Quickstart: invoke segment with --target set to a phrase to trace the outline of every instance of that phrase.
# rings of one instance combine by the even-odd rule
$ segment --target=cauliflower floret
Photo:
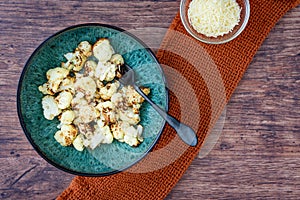
[[[94,96],[96,91],[96,84],[94,80],[90,77],[82,77],[77,79],[75,83],[75,90],[79,91],[85,94],[87,100],[91,100]]]
[[[85,55],[79,51],[75,51],[73,56],[74,56],[70,63],[75,66],[72,69],[75,71],[80,71],[83,67],[84,64],[86,60],[87,59]]]
[[[92,127],[88,124],[82,123],[78,123],[80,124],[76,124],[77,128],[79,129],[79,133],[83,135],[84,137],[82,138],[89,138],[93,135],[93,131]]]
[[[52,89],[49,88],[49,83],[47,82],[42,85],[38,87],[39,91],[46,95],[50,94],[48,95],[54,95],[54,92],[50,90]]]
[[[141,105],[142,104],[134,104],[133,106],[132,104],[132,109],[134,114],[138,114],[141,112],[139,112]]]
[[[97,65],[97,63],[96,62],[92,60],[89,60],[85,63],[84,68],[84,75],[87,76],[94,77],[95,72]]]
[[[97,119],[97,112],[94,106],[87,104],[81,104],[78,106],[74,107],[75,117],[76,115],[75,121],[74,119],[74,124],[87,123],[89,123]]]
[[[111,101],[106,101],[104,102],[100,102],[96,107],[100,112],[100,118],[104,119],[105,124],[115,123],[116,121],[116,115],[114,111],[114,106]]]
[[[112,95],[116,93],[120,85],[121,84],[117,81],[113,83],[109,83],[105,85],[106,86],[100,88],[100,95],[103,100],[109,100],[112,96]]]
[[[68,53],[64,55],[67,60],[67,62],[65,63],[61,63],[61,67],[69,70],[73,69],[75,71],[80,71],[82,68],[87,58],[78,48],[74,53]]]
[[[130,106],[137,104],[140,104],[144,102],[144,98],[136,92],[136,91],[132,86],[128,86],[127,88],[126,86],[126,93],[125,91],[126,95],[128,104]],[[150,93],[150,89],[148,88],[141,88],[141,89],[147,96]]]
[[[70,52],[66,54],[64,54],[64,56],[67,60],[67,61],[66,63],[62,62],[61,65],[61,67],[66,69],[71,70],[74,66],[75,65],[71,64],[71,62],[74,56],[74,53]]]
[[[104,86],[103,82],[98,79],[96,79],[96,82],[97,88],[101,89],[100,88],[104,87]]]
[[[59,131],[56,132],[54,136],[55,140],[63,146],[68,146],[68,144],[66,140],[66,138],[63,132],[59,130]],[[70,141],[69,139],[68,142]]]
[[[138,146],[140,142],[138,141],[136,137],[133,137],[126,135],[124,137],[124,142],[130,145],[131,146]]]
[[[50,90],[54,93],[56,93],[58,90],[60,84],[65,77],[69,74],[69,70],[59,67],[55,67],[57,68],[49,69],[46,74],[48,81],[49,86],[48,86]]]
[[[114,63],[116,65],[123,65],[124,64],[124,60],[122,56],[119,54],[116,54],[112,55],[112,56],[110,60],[110,62]]]
[[[110,126],[98,127],[96,125],[94,135],[90,138],[89,139],[89,146],[91,149],[95,149],[96,147],[102,143],[104,143],[109,144],[113,142],[113,137],[109,127]]]
[[[74,111],[70,110],[67,110],[63,112],[62,113],[59,120],[60,120],[61,124],[61,125],[66,124],[71,124],[75,118],[75,114]]]
[[[126,106],[130,106],[131,107],[134,114],[139,114],[139,110],[144,100],[144,98],[136,92],[134,88],[131,86],[125,86],[127,87],[123,87],[120,92],[123,96],[123,99],[112,97],[112,102],[116,102],[117,104],[121,106],[121,105],[126,104]],[[147,95],[150,93],[150,89],[148,88],[141,88],[143,92]]]
[[[123,110],[118,113],[120,120],[121,120],[130,124],[131,125],[135,125],[139,123],[140,122],[140,118],[139,114],[135,114],[133,111],[133,109],[129,107],[127,110]]]
[[[107,125],[107,123],[103,115],[100,114],[98,121],[97,119],[97,124],[99,127],[103,127]]]
[[[116,93],[114,93],[111,98],[111,101],[115,106],[120,107],[121,105],[119,104],[123,104],[124,99],[122,94],[118,92]]]
[[[121,78],[122,76],[125,72],[124,67],[124,62],[125,64],[123,57],[119,54],[115,54],[111,57],[110,61],[111,63],[116,65],[116,73],[115,75],[117,78]]]
[[[84,97],[84,93],[80,92],[77,92],[75,98],[78,98],[79,99]]]
[[[121,142],[124,142],[130,145],[131,146],[137,146],[143,141],[142,132],[143,132],[143,128],[141,125],[137,125],[136,128],[133,126],[132,126],[126,122],[124,122],[120,121],[120,122],[111,125],[111,130],[114,138]]]
[[[101,133],[102,134],[105,136],[103,141],[101,142],[104,143],[109,144],[113,142],[113,136],[110,130],[109,126],[105,126],[103,127],[99,127],[99,130]]]
[[[49,120],[53,120],[55,116],[58,116],[61,112],[61,111],[58,106],[58,105],[53,96],[48,95],[44,97],[43,96],[42,103],[43,113],[45,118]]]
[[[103,99],[101,99],[101,96],[99,90],[97,89],[94,95],[94,102],[98,103],[103,101]]]
[[[117,109],[117,116],[118,116],[120,120],[127,122],[132,125],[135,125],[139,123],[140,119],[139,114],[139,110],[141,106],[141,104],[144,100],[134,89],[132,86],[128,86],[124,87],[118,92],[112,95],[111,100],[111,101]],[[146,88],[143,88],[143,89],[147,95],[148,93],[149,95],[150,89]]]
[[[124,129],[125,134],[124,137],[124,142],[130,145],[131,146],[138,146],[141,141],[142,143],[143,139],[141,135],[143,130],[143,127],[140,125],[138,125],[137,128],[135,128],[132,126],[128,127]]]
[[[74,140],[72,144],[73,144],[74,148],[79,151],[83,151],[84,150],[83,137],[80,133],[78,136],[77,134],[77,136]]]
[[[77,134],[77,132],[76,128],[72,125],[62,125],[61,130],[57,131],[54,136],[54,137],[58,143],[59,142],[62,146],[67,146],[71,145]]]
[[[72,99],[72,97],[73,97],[71,93],[67,91],[63,91],[61,92],[60,92],[58,96],[54,99],[58,102],[58,107],[61,109],[65,109],[69,107],[71,103]]]
[[[114,106],[111,101],[107,101],[103,102],[101,102],[95,107],[101,112],[107,112],[114,109]]]
[[[111,124],[111,131],[113,135],[114,138],[121,142],[124,142],[124,138],[125,132],[123,130],[122,125],[125,128],[124,126],[129,126],[129,124],[121,121],[114,124]]]
[[[84,53],[82,54],[86,56],[86,57],[91,55],[92,51],[91,53],[92,48],[91,44],[87,41],[82,41],[78,46],[78,50],[79,48],[80,52]]]
[[[97,79],[98,77],[100,81],[111,81],[115,78],[116,74],[117,66],[114,64],[108,62],[103,64],[102,62],[98,62],[98,64],[95,71],[95,76]]]
[[[99,60],[97,61],[104,63],[108,61],[112,56],[114,52],[114,51],[111,45],[110,44],[109,40],[104,38],[101,38],[94,44],[92,49],[93,51],[94,56]]]
[[[73,108],[78,106],[82,104],[86,105],[87,104],[88,104],[86,100],[82,97],[84,97],[84,94],[81,92],[77,92],[71,102],[71,105]]]
[[[75,82],[75,78],[73,77],[66,77],[66,78],[62,80],[58,89],[58,92],[65,91],[63,90],[71,92],[73,95],[75,92],[74,84]]]
[[[57,80],[61,80],[61,81],[69,74],[69,70],[59,67],[55,67],[57,68],[49,69],[46,74],[47,78],[49,81],[50,82],[56,81]]]

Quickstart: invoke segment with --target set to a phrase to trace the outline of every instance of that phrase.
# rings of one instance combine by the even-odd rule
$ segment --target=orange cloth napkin
[[[76,176],[69,186],[57,199],[136,199],[164,199],[181,177],[197,154],[205,138],[215,123],[258,49],[274,25],[288,10],[300,4],[300,0],[250,0],[251,10],[250,18],[246,28],[239,37],[228,43],[220,45],[209,45],[197,41],[187,34],[181,22],[179,14],[177,14],[164,38],[157,56],[165,71],[170,89],[170,104],[169,113],[184,122],[192,126],[197,132],[199,140],[197,147],[189,147],[180,140],[173,129],[167,125],[158,143],[149,155],[136,165],[124,172],[110,176],[97,178]]]

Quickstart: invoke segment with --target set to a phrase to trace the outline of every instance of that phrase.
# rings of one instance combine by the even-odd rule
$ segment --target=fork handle
[[[176,119],[170,115],[165,111],[157,105],[136,85],[134,85],[135,90],[155,109],[163,118],[170,126],[174,128],[182,140],[187,144],[191,146],[196,146],[198,142],[198,140],[196,134],[192,128],[182,123],[181,123]]]

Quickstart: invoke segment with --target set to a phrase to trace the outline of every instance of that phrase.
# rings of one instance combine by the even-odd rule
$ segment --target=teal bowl
[[[168,106],[168,93],[166,86],[165,77],[161,67],[152,51],[140,40],[133,35],[119,28],[108,25],[100,24],[83,24],[67,28],[55,34],[42,43],[34,52],[27,62],[23,70],[19,81],[17,97],[17,107],[19,119],[24,132],[30,143],[39,154],[43,158],[55,167],[70,173],[83,176],[104,176],[123,171],[138,162],[149,153],[158,140],[166,123],[159,115],[147,102],[143,103],[140,114],[141,120],[140,124],[144,127],[143,135],[144,141],[137,147],[131,147],[127,144],[115,141],[111,144],[102,144],[93,151],[86,149],[80,152],[71,147],[63,147],[54,139],[54,135],[57,130],[58,120],[56,119],[50,121],[44,118],[41,102],[43,95],[38,89],[38,86],[46,82],[46,71],[60,65],[60,63],[66,61],[63,55],[68,52],[72,52],[80,42],[86,40],[93,44],[100,38],[108,38],[116,52],[122,55],[126,63],[132,67],[137,73],[137,83],[151,89],[150,98],[158,105],[166,110]]]

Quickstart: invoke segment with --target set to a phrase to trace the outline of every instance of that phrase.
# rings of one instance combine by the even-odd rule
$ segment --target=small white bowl
[[[212,44],[222,44],[230,41],[236,38],[245,28],[248,22],[250,15],[250,5],[249,0],[237,0],[237,2],[242,9],[241,12],[240,21],[238,25],[236,25],[232,31],[222,36],[214,37],[208,37],[204,35],[197,32],[191,25],[188,18],[188,12],[189,6],[192,0],[181,0],[180,9],[180,14],[181,20],[185,28],[189,34],[198,40],[205,43]]]

